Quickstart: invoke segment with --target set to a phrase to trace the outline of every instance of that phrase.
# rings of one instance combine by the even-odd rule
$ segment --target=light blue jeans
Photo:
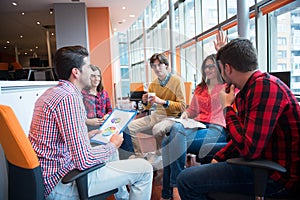
[[[165,136],[162,142],[162,154],[164,170],[163,176],[163,180],[162,197],[167,199],[173,197],[173,189],[176,185],[176,179],[179,173],[185,168],[186,156],[187,152],[199,155],[197,154],[203,150],[201,148],[203,144],[225,142],[227,137],[225,131],[222,126],[220,126],[213,124],[206,124],[207,128],[205,129],[200,129],[196,128],[194,129],[190,129],[184,128],[181,123],[175,123],[172,127],[169,136]]]
[[[153,168],[149,162],[143,159],[131,159],[129,160],[121,160],[109,162],[103,167],[88,174],[88,182],[89,188],[88,192],[89,196],[91,196],[111,190],[117,187],[119,190],[115,197],[118,200],[123,200],[127,199],[134,200],[150,200],[151,196],[152,188]],[[75,200],[79,199],[76,183],[64,184],[63,185],[60,181],[48,197],[47,200],[53,199],[58,200]],[[129,196],[126,189],[125,185],[129,185],[130,191]]]

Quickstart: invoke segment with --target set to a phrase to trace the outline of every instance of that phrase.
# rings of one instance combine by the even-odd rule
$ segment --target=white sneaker
[[[146,156],[146,158],[151,165],[153,166],[154,170],[162,169],[163,167],[162,160],[162,156],[160,155],[158,155],[154,152],[149,152]]]
[[[128,157],[128,159],[142,158],[145,158],[147,154],[139,153],[135,154],[134,154]]]

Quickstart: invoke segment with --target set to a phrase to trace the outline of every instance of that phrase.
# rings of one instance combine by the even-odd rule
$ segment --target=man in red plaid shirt
[[[250,168],[245,166],[233,165],[222,162],[229,158],[238,157],[243,157],[247,159],[264,159],[273,161],[286,168],[287,173],[271,172],[268,180],[265,197],[283,197],[296,196],[300,186],[300,107],[295,97],[287,86],[279,79],[266,73],[259,71],[256,51],[250,41],[246,39],[234,39],[218,51],[217,56],[220,66],[222,76],[228,85],[228,89],[221,94],[228,133],[231,139],[225,147],[215,154],[212,164],[187,169],[180,174],[177,180],[179,192],[182,200],[189,199],[206,199],[206,194],[215,192],[236,193],[248,194],[254,196],[253,176]],[[234,102],[237,108],[237,113],[231,106]],[[239,93],[235,96],[235,86],[239,89]]]

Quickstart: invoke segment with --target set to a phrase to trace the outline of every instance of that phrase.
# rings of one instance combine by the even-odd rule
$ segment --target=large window
[[[300,89],[300,81],[298,81],[300,78],[300,71],[299,67],[300,63],[300,25],[300,8],[295,8],[294,4],[289,4],[270,13],[268,18],[270,23],[270,28],[269,33],[271,41],[278,41],[271,43],[270,54],[270,71],[273,72],[287,71],[291,71],[291,90],[295,93],[299,93]]]
[[[215,39],[215,34],[219,27],[225,29],[229,41],[238,37],[237,14],[237,0],[184,0],[186,1],[151,0],[150,4],[138,20],[129,28],[129,47],[130,51],[129,55],[121,55],[121,63],[125,63],[126,57],[129,56],[130,66],[130,82],[151,81],[155,76],[149,66],[145,61],[154,53],[170,52],[170,28],[168,10],[169,9],[168,2],[174,2],[174,18],[173,37],[177,55],[176,62],[176,66],[181,73],[181,75],[186,81],[199,82],[202,76],[199,69],[204,58],[208,55],[216,52],[213,42]],[[291,3],[286,0],[279,1],[265,0],[246,0],[250,10],[249,29],[249,38],[257,50],[260,70],[272,72],[287,71],[291,71],[291,82],[290,87],[294,93],[300,94],[300,1],[295,1]],[[283,2],[287,5],[282,6]],[[145,23],[145,27],[141,26]],[[123,46],[119,48],[127,48]]]

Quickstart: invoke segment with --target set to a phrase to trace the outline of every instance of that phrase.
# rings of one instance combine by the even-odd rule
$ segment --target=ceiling
[[[122,32],[126,31],[131,25],[140,16],[151,0],[0,0],[0,26],[2,30],[0,32],[0,53],[10,55],[15,57],[16,50],[19,56],[33,56],[33,52],[38,55],[47,55],[47,43],[46,30],[49,30],[51,50],[55,52],[56,41],[55,38],[55,23],[54,21],[55,9],[53,15],[49,14],[50,10],[54,8],[53,3],[72,3],[85,2],[87,7],[109,7],[110,13],[111,23],[113,31]],[[11,2],[16,2],[18,6],[13,6]],[[135,15],[135,17],[131,17],[128,15]],[[36,24],[39,20],[40,25]],[[21,15],[23,11],[25,15]]]

